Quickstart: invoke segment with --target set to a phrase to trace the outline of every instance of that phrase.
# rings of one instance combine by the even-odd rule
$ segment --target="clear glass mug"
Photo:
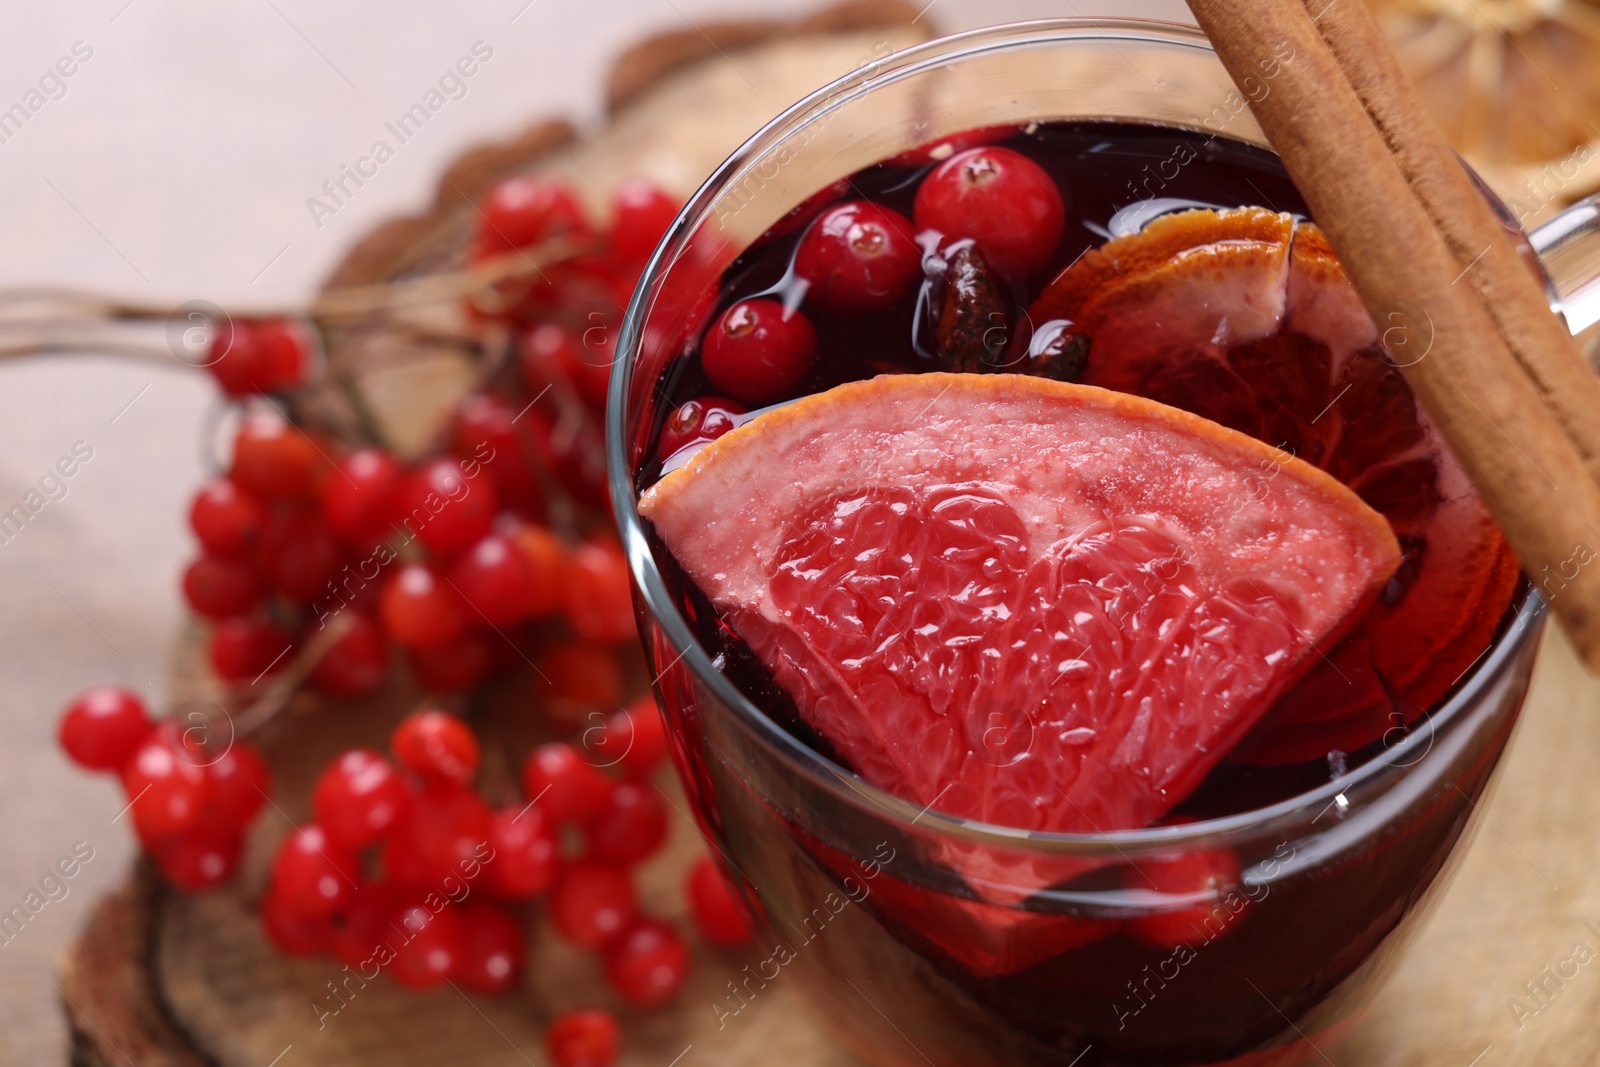
[[[819,1022],[846,1048],[874,1064],[1235,1064],[1259,1067],[1319,1062],[1355,1023],[1445,879],[1459,840],[1471,829],[1521,708],[1543,624],[1544,603],[1525,587],[1507,630],[1442,708],[1400,736],[1384,755],[1313,791],[1258,811],[1191,824],[1094,835],[1033,833],[961,820],[890,795],[820,755],[777,724],[720,672],[686,620],[683,593],[636,512],[636,473],[663,414],[657,380],[697,331],[724,268],[761,233],[816,191],[863,167],[954,131],[1037,120],[1106,119],[1182,127],[1264,145],[1261,130],[1203,36],[1192,27],[1117,20],[1061,20],[982,29],[885,56],[864,56],[857,70],[788,109],[738,149],[692,198],[646,269],[623,324],[608,404],[607,442],[614,506],[632,569],[643,644],[670,727],[675,761],[702,828],[730,865],[762,927],[747,967],[716,1012],[733,1016],[773,980],[800,984]],[[1600,211],[1585,203],[1531,236],[1553,278],[1552,301],[1575,332],[1600,319]],[[1162,893],[1124,875],[1140,864],[1226,849],[1238,857],[1242,876],[1221,900]],[[1089,871],[1065,888],[1034,892],[1038,873],[1019,876],[1017,892],[976,895],[952,868],[977,862],[990,871]],[[1193,945],[1158,951],[1119,934],[1131,917],[1199,918]]]

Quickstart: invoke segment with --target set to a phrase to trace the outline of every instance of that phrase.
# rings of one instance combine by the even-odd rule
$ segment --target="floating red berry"
[[[376,448],[363,448],[352,453],[336,464],[321,485],[321,502],[325,518],[336,534],[355,547],[365,548],[393,534],[394,502],[403,473],[399,463],[386,451]]]
[[[667,838],[668,820],[665,802],[655,787],[622,781],[613,788],[606,808],[584,826],[584,836],[591,856],[599,861],[618,866],[629,867],[639,863],[659,850]]]
[[[457,717],[444,711],[430,710],[412,714],[398,724],[391,735],[390,746],[399,764],[428,781],[459,785],[469,784],[476,772],[480,758],[479,744],[471,729]]]
[[[313,489],[314,476],[322,460],[318,448],[305,434],[291,424],[274,408],[254,410],[246,414],[235,437],[231,477],[244,490],[261,499],[289,499],[307,497]]]
[[[465,932],[460,911],[435,893],[432,902],[414,901],[403,903],[395,909],[390,921],[397,933],[394,938],[395,956],[388,969],[396,980],[408,988],[425,989],[441,985],[456,974],[465,949]],[[430,906],[433,901],[440,905],[436,910]]]
[[[384,631],[396,642],[409,648],[439,647],[457,638],[468,625],[467,608],[457,593],[430,568],[421,564],[407,564],[392,574],[380,593],[379,610]]]
[[[136,829],[146,843],[174,838],[201,829],[210,801],[208,780],[203,769],[194,759],[194,755],[176,744],[160,730],[152,733],[138,748],[122,772],[124,788]]]
[[[609,1067],[617,1059],[620,1029],[616,1019],[608,1012],[596,1009],[568,1012],[554,1020],[546,1036],[547,1050],[556,1067]]]
[[[560,865],[560,847],[551,824],[539,804],[527,804],[493,812],[489,826],[488,839],[495,857],[486,869],[489,888],[497,895],[508,900],[526,900],[546,890],[552,882]]]
[[[721,946],[736,946],[749,941],[753,931],[742,901],[738,898],[735,888],[710,856],[701,858],[691,870],[686,883],[686,891],[692,916],[697,927],[708,941]]]
[[[973,238],[993,269],[1004,275],[1020,279],[1044,266],[1059,243],[1064,226],[1065,208],[1060,191],[1051,177],[1035,162],[1015,151],[1000,147],[977,147],[958,153],[934,169],[918,189],[914,207],[917,227],[931,229],[953,238]]]
[[[382,685],[388,674],[390,663],[390,648],[378,626],[362,612],[350,609],[347,614],[341,612],[339,617],[347,627],[346,632],[333,644],[318,662],[311,675],[311,682],[324,692],[337,696],[357,696],[372,692]],[[332,625],[331,619],[324,624]]]
[[[546,178],[516,176],[502,181],[493,187],[479,207],[480,221],[477,242],[480,248],[506,250],[532,245],[564,233],[581,233],[587,229],[581,205],[574,191],[564,183]]]
[[[1201,898],[1129,919],[1128,930],[1133,937],[1161,950],[1200,945],[1216,938],[1233,925],[1250,901],[1241,890],[1241,868],[1236,854],[1229,849],[1195,851],[1135,859],[1125,874],[1125,883],[1130,889],[1152,891],[1173,898]]]
[[[550,892],[548,910],[551,920],[562,937],[572,943],[587,948],[599,948],[629,928],[636,914],[637,902],[631,879],[625,871],[588,860],[579,860],[564,868],[557,877]]]
[[[746,404],[759,405],[779,400],[799,385],[812,365],[817,339],[810,322],[799,311],[790,311],[774,300],[744,300],[733,305],[707,332],[701,346],[702,369],[715,389]]]
[[[552,742],[537,747],[528,755],[523,768],[523,786],[525,795],[540,806],[554,823],[583,822],[595,817],[605,810],[614,784],[608,777],[587,761],[579,750],[564,742]]]
[[[922,252],[913,239],[913,222],[893,210],[859,199],[828,208],[813,222],[799,242],[793,264],[796,274],[810,283],[806,298],[834,311],[860,313],[888,308],[904,297],[922,276]]]
[[[461,462],[449,457],[442,457],[426,463],[403,479],[397,494],[398,523],[432,552],[441,557],[449,557],[466,548],[489,532],[498,506],[495,488],[492,481],[481,476],[468,479]]]
[[[376,842],[394,826],[408,800],[404,783],[391,765],[380,754],[368,749],[352,749],[342,754],[322,772],[312,791],[312,814],[335,846],[355,850]]]
[[[947,160],[957,152],[981,145],[1000,143],[1019,132],[1017,126],[990,126],[964,131],[929,142],[885,160],[885,165],[915,167]]]
[[[742,404],[720,397],[709,396],[686,402],[676,409],[663,426],[658,445],[658,454],[663,461],[690,444],[714,440],[737,426],[737,417],[747,413],[748,409]]]
[[[91,689],[78,696],[67,708],[59,725],[58,740],[68,756],[82,767],[97,771],[120,771],[155,728],[145,706],[136,695],[125,689],[106,686]]]
[[[304,825],[290,834],[280,846],[272,865],[272,894],[280,898],[291,911],[308,918],[325,919],[344,909],[355,899],[360,869],[353,853],[333,843],[321,827],[313,823]]]
[[[637,636],[627,561],[620,545],[614,538],[604,537],[582,545],[571,554],[566,582],[566,613],[571,626],[580,636],[590,640],[608,642],[633,641]]]
[[[245,617],[238,617],[220,622],[213,628],[208,645],[208,660],[219,677],[229,683],[253,682],[269,671],[279,668],[288,657],[291,639],[287,632],[268,620]]]
[[[613,254],[625,262],[641,262],[647,259],[667,232],[679,211],[680,203],[649,181],[634,179],[621,185],[613,197],[614,222],[610,236]]]
[[[652,918],[642,918],[605,948],[603,963],[604,974],[612,986],[629,1001],[642,1007],[656,1007],[672,999],[682,985],[689,969],[690,957],[688,947],[675,929]]]
[[[454,972],[456,980],[469,990],[492,995],[504,993],[513,988],[521,977],[525,958],[525,937],[521,924],[502,906],[490,901],[468,899],[459,906],[463,933],[461,954]]]
[[[266,516],[261,504],[230,479],[225,477],[212,479],[198,491],[191,506],[189,520],[192,529],[208,553],[227,558],[243,560],[248,559],[258,546]]]

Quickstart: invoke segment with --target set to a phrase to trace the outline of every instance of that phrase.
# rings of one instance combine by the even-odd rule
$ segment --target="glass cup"
[[[808,747],[740,692],[695,638],[681,577],[636,514],[636,472],[664,415],[658,380],[702,327],[723,270],[752,241],[817,190],[876,161],[962,129],[1034,121],[1099,119],[1180,127],[1264,145],[1260,128],[1201,33],[1187,26],[1116,20],[1062,20],[989,28],[877,57],[778,116],[724,163],[690,201],[646,269],[623,324],[609,400],[607,442],[614,505],[631,565],[644,647],[670,727],[675,762],[702,829],[722,853],[760,926],[751,959],[715,1012],[734,1017],[771,982],[796,982],[836,1041],[872,1064],[1055,1065],[1110,1063],[1284,1065],[1319,1062],[1358,1020],[1438,891],[1492,781],[1526,691],[1545,612],[1542,600],[1525,586],[1502,635],[1442,708],[1387,740],[1384,754],[1315,790],[1259,810],[1197,823],[1101,834],[1030,833],[956,818],[886,793]],[[1600,211],[1581,204],[1531,237],[1553,274],[1552,303],[1577,331],[1600,317]],[[1218,893],[1173,892],[1148,873],[1195,863],[1239,870]]]

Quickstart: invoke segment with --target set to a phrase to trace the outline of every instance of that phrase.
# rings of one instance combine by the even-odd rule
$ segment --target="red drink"
[[[657,540],[651,546],[667,587],[713,666],[791,739],[764,750],[748,729],[703,710],[727,701],[653,647],[690,792],[756,892],[780,961],[817,976],[812,988],[847,1044],[880,1061],[990,1063],[1287,1063],[1318,1059],[1370,996],[1390,946],[1442,869],[1498,759],[1515,710],[1458,731],[1459,707],[1480,700],[1515,709],[1525,683],[1512,650],[1471,671],[1509,627],[1534,617],[1510,555],[1432,430],[1315,230],[1295,223],[1305,208],[1273,155],[1238,141],[1150,126],[1064,123],[975,132],[926,157],[880,163],[816,198],[732,263],[710,309],[654,386],[669,448],[743,419],[743,407],[783,402],[877,375],[942,371],[1029,374],[1145,396],[1225,425],[1327,470],[1384,517],[1399,539],[1400,564],[1264,711],[1144,822],[1091,826],[1113,837],[1043,849],[1019,837],[966,838],[939,813],[974,814],[875,767],[851,767],[861,747],[758,654]],[[885,814],[785,766],[801,746],[917,803]],[[963,205],[961,182],[1006,184],[1005,216]],[[1089,834],[1090,827],[1044,814],[1022,830]],[[641,491],[656,483],[660,448],[635,473]],[[757,989],[748,983],[717,1010],[734,1015]],[[1268,486],[1240,501],[1240,511],[1265,505]],[[1177,217],[1185,208],[1263,210]],[[1001,737],[998,767],[1016,763]],[[917,745],[908,730],[890,745]]]

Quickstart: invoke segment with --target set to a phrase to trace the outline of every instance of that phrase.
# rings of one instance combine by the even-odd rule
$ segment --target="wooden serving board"
[[[628,1011],[604,985],[593,957],[562,944],[532,908],[529,976],[523,988],[503,998],[480,998],[450,988],[417,995],[382,979],[332,995],[346,974],[334,961],[286,959],[266,943],[254,911],[274,844],[305,814],[312,776],[333,754],[355,744],[376,744],[419,697],[399,684],[363,702],[331,704],[303,694],[257,738],[275,771],[275,805],[257,822],[235,886],[197,897],[172,892],[141,865],[121,890],[102,902],[64,964],[62,983],[74,1036],[73,1062],[90,1067],[310,1067],[314,1065],[547,1064],[541,1032],[552,1015],[577,1006],[604,1005],[619,1010],[625,1030],[624,1067],[852,1064],[809,1020],[796,982],[775,982],[725,1026],[714,1009],[730,978],[764,951],[696,949],[695,972],[671,1009]],[[1600,778],[1600,685],[1583,673],[1563,637],[1552,634],[1502,778],[1449,892],[1362,1023],[1344,1046],[1322,1050],[1338,1067],[1475,1067],[1600,1064]],[[343,287],[416,275],[456,264],[471,220],[469,201],[501,174],[546,169],[572,178],[597,209],[617,183],[641,174],[684,196],[751,131],[802,94],[869,58],[927,37],[926,21],[893,0],[863,0],[790,24],[729,23],[652,39],[621,58],[609,84],[612,118],[605,128],[581,138],[563,122],[541,122],[508,142],[468,153],[449,169],[428,212],[381,226],[346,259],[329,284]],[[373,330],[347,330],[329,338],[330,365],[356,379],[388,438],[404,452],[425,449],[452,403],[473,381],[471,362],[461,350]],[[470,713],[486,739],[485,789],[509,793],[517,757],[544,735],[537,691],[524,678],[475,700]],[[642,894],[651,910],[682,918],[681,873],[704,848],[675,783],[661,779],[677,808],[669,847],[641,871]],[[198,635],[190,635],[178,666],[174,700],[218,698],[198,666]],[[300,399],[302,416],[337,426],[352,417],[340,394],[331,390]],[[935,1048],[917,1045],[935,1067],[951,1067]],[[453,311],[419,310],[424,326]],[[1536,1001],[1523,983],[1545,985]]]

